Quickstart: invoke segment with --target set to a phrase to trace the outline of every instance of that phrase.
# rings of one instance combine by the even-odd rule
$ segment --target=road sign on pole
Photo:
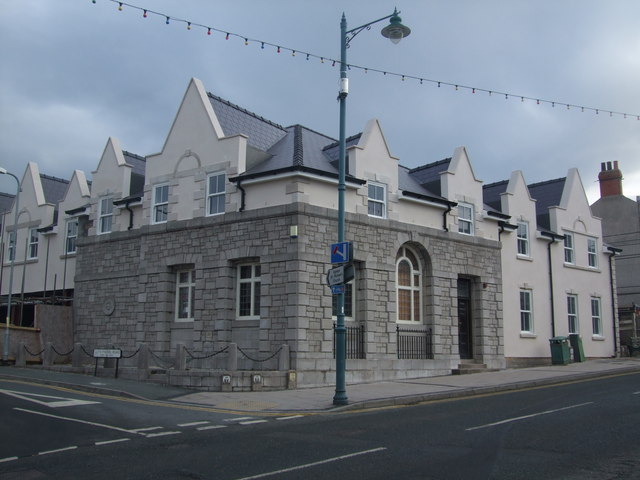
[[[329,270],[327,274],[327,284],[331,286],[344,285],[344,270],[345,270],[344,266],[340,265]]]
[[[331,263],[333,264],[346,263],[350,262],[351,258],[350,251],[350,242],[340,242],[331,245]]]

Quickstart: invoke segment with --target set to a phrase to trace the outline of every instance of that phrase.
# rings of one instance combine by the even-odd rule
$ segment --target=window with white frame
[[[36,227],[29,230],[28,254],[28,259],[37,259],[38,255],[39,233]]]
[[[345,320],[351,321],[355,320],[355,294],[354,286],[355,278],[348,283],[345,284],[344,301],[344,314]],[[338,310],[338,306],[337,295],[332,295],[332,315],[334,318],[337,317]]]
[[[592,326],[593,336],[601,336],[602,334],[601,306],[601,302],[600,298],[596,297],[591,297],[591,308]]]
[[[422,271],[420,262],[414,251],[406,247],[402,247],[397,254],[396,262],[397,314],[397,321],[403,323],[422,323]]]
[[[193,321],[194,317],[195,283],[195,270],[181,270],[176,273],[176,281],[175,320],[178,322],[182,322]]]
[[[260,313],[261,266],[257,264],[246,264],[238,266],[237,310],[237,317],[240,319],[260,319]]]
[[[526,222],[517,222],[517,254],[523,256],[530,256],[529,241],[529,224]]]
[[[596,268],[598,267],[597,244],[597,240],[594,238],[587,238],[588,263],[588,266],[592,268]]]
[[[76,253],[76,245],[78,233],[78,219],[67,220],[66,229],[65,252],[67,254],[72,254]]]
[[[168,212],[168,203],[169,185],[166,184],[162,185],[155,185],[153,194],[152,217],[152,223],[157,224],[167,222]]]
[[[8,243],[7,241],[8,247],[8,253],[7,257],[9,261],[11,261],[15,260],[16,246],[16,233],[15,231],[11,231],[8,235]]]
[[[575,264],[574,239],[573,234],[565,233],[564,238],[564,262],[568,264]]]
[[[463,234],[470,235],[474,235],[474,209],[473,205],[464,203],[458,203],[458,232]]]
[[[100,199],[99,206],[98,234],[110,233],[112,229],[113,211],[113,200],[111,197],[108,197]]]
[[[368,184],[368,215],[375,217],[386,218],[387,205],[386,204],[386,185],[370,182]]]
[[[522,289],[520,291],[520,307],[521,329],[521,333],[533,333],[533,321],[532,298],[532,290]]]
[[[568,329],[568,333],[579,333],[578,312],[578,299],[577,295],[567,295],[567,309]]]
[[[226,188],[226,175],[223,173],[209,175],[207,183],[207,216],[222,214],[225,212]]]

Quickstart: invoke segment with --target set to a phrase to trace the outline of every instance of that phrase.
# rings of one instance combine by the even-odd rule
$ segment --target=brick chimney
[[[614,161],[612,167],[612,162],[601,162],[601,171],[598,176],[598,180],[600,185],[600,194],[601,198],[609,196],[622,195],[622,181],[623,177],[621,172],[618,167],[618,161]]]

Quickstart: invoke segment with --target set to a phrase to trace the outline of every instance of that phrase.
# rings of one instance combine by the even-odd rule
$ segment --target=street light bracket
[[[388,19],[390,19],[390,25],[386,26],[382,31],[382,35],[390,39],[393,43],[398,43],[400,39],[410,34],[410,29],[407,27],[401,24],[401,20],[399,16],[400,12],[394,9],[394,12],[391,14],[368,23],[349,30],[345,32],[345,47],[349,48],[351,40],[357,35],[364,30],[370,30],[372,25]],[[398,37],[400,31],[402,35]]]

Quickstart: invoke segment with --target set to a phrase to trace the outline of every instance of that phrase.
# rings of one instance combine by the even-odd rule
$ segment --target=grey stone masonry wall
[[[180,343],[197,356],[218,351],[232,342],[253,358],[266,358],[285,344],[289,346],[291,369],[298,372],[298,385],[317,385],[331,382],[334,376],[332,298],[325,279],[330,263],[330,246],[337,238],[337,216],[334,210],[299,203],[145,227],[138,230],[79,239],[75,285],[75,341],[94,347],[114,346],[131,352],[144,342],[156,357],[171,358]],[[349,381],[428,375],[455,367],[458,362],[457,278],[463,277],[472,280],[474,358],[496,367],[504,366],[503,350],[500,248],[498,242],[351,213],[347,218],[346,238],[354,244],[356,269],[354,320],[347,323],[365,326],[364,359],[354,362]],[[404,245],[416,253],[422,266],[422,322],[410,327],[433,330],[434,360],[397,360],[396,254]],[[237,319],[238,265],[245,263],[260,264],[260,316],[249,320]],[[176,274],[182,270],[195,270],[194,321],[176,321]],[[298,237],[290,237],[290,226],[298,226]]]

